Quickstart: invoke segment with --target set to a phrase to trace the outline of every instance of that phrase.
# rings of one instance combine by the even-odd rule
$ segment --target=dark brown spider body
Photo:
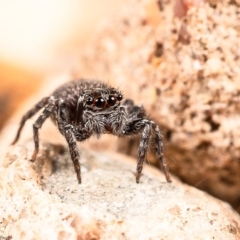
[[[65,138],[68,144],[70,153],[75,169],[79,183],[81,183],[81,174],[79,161],[80,155],[77,146],[77,141],[83,141],[89,138],[93,135],[97,135],[98,137],[102,134],[110,133],[120,137],[128,136],[137,134],[141,134],[141,138],[138,153],[138,159],[136,181],[138,183],[140,178],[147,151],[149,147],[149,141],[151,136],[153,137],[156,150],[156,154],[159,160],[162,169],[168,182],[171,182],[167,165],[163,157],[163,150],[162,135],[158,126],[154,121],[148,119],[142,106],[135,106],[132,100],[128,99],[121,103],[123,96],[118,90],[107,85],[107,84],[95,81],[77,80],[66,83],[55,90],[51,96],[44,98],[39,102],[23,116],[17,134],[13,143],[14,144],[18,141],[21,131],[27,119],[31,118],[35,114],[41,109],[44,108],[43,112],[38,118],[33,125],[33,133],[35,148],[32,158],[34,160],[36,159],[39,147],[39,139],[38,132],[42,125],[48,117],[51,117],[57,126],[60,132]]]
[[[72,81],[67,83],[55,90],[55,92],[51,95],[56,99],[64,99],[64,104],[66,109],[68,109],[69,119],[72,124],[76,124],[78,125],[81,120],[82,115],[84,110],[90,110],[96,112],[102,111],[115,105],[117,101],[122,100],[121,93],[113,88],[110,87],[106,84],[100,82],[94,81]],[[85,97],[81,103],[81,96]],[[85,100],[85,105],[84,103]]]

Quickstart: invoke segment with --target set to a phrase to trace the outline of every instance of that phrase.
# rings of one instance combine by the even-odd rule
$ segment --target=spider
[[[161,133],[158,125],[153,121],[147,118],[143,107],[135,105],[133,101],[128,99],[122,102],[123,96],[120,91],[104,83],[80,79],[68,82],[56,89],[51,96],[42,99],[22,117],[16,136],[12,144],[15,144],[18,140],[25,122],[43,108],[43,112],[33,124],[33,136],[35,147],[31,160],[35,161],[39,150],[39,130],[47,118],[51,118],[67,141],[71,158],[73,162],[77,177],[78,182],[81,183],[81,179],[80,154],[77,145],[77,141],[81,142],[89,138],[93,135],[100,137],[101,134],[112,134],[121,137],[141,134],[140,142],[138,152],[138,159],[136,171],[136,181],[138,184],[140,178],[149,145],[149,141],[152,134],[155,143],[156,155],[160,163],[161,168],[165,175],[167,182],[171,182],[168,167],[163,157],[163,142]]]

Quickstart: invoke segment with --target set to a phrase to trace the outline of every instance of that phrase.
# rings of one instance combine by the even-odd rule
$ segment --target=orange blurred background
[[[69,1],[65,0],[43,0],[39,1],[25,0],[24,1],[12,0],[6,1],[0,0],[0,113],[0,130],[6,120],[26,97],[34,93],[47,76],[55,75],[63,72],[72,71],[75,59],[81,55],[78,51],[79,46],[86,44],[91,38],[96,30],[99,22],[117,11],[122,3],[120,0],[73,0]]]

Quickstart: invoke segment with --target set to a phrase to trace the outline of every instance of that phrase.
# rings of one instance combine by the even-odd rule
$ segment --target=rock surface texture
[[[108,81],[121,89],[126,97],[134,99],[138,103],[144,105],[151,117],[161,125],[166,139],[165,143],[168,161],[171,171],[178,176],[185,182],[204,190],[219,198],[231,203],[236,209],[240,210],[240,59],[240,13],[240,6],[237,2],[219,1],[202,2],[198,7],[189,9],[185,17],[180,19],[174,15],[174,1],[128,0],[123,10],[102,26],[95,39],[90,43],[88,48],[82,49],[77,68],[81,77],[98,78]],[[110,147],[129,154],[135,154],[137,142],[124,140],[121,145],[111,143]],[[150,154],[149,159],[154,162]]]
[[[127,0],[124,9],[104,25],[93,42],[83,50],[77,68],[79,72],[78,77],[103,79],[120,88],[126,98],[130,97],[136,102],[145,106],[149,115],[160,124],[164,132],[166,154],[171,172],[185,181],[229,202],[237,209],[240,204],[240,97],[240,70],[239,51],[240,47],[239,6],[233,1],[229,4],[223,1],[212,6],[206,3],[189,10],[184,18],[179,19],[174,16],[174,2],[145,0],[143,1]],[[167,239],[240,239],[240,217],[229,205],[212,197],[205,193],[183,184],[173,177],[173,184],[167,183],[159,171],[153,169],[145,164],[140,184],[135,183],[136,160],[122,155],[91,151],[81,148],[81,160],[83,184],[79,185],[67,150],[56,143],[66,143],[54,127],[46,123],[40,131],[41,144],[37,162],[30,161],[33,150],[31,121],[26,125],[18,145],[9,147],[22,114],[42,98],[49,95],[62,80],[50,81],[47,86],[30,100],[3,130],[0,137],[0,238],[25,239]],[[104,136],[103,139],[88,141],[85,146],[95,146],[91,149],[113,150],[135,155],[139,141],[132,139],[119,140],[110,136]],[[154,163],[154,159],[149,153],[148,160]],[[3,158],[3,151],[8,154]],[[70,79],[68,75],[64,80]]]
[[[122,155],[108,154],[81,149],[82,157],[82,164],[83,182],[80,186],[77,182],[73,166],[68,153],[62,146],[45,143],[40,146],[40,152],[37,159],[34,163],[29,160],[33,150],[32,141],[28,141],[23,144],[8,148],[8,155],[1,161],[0,176],[0,236],[4,239],[48,239],[131,239],[229,239],[240,239],[240,218],[227,204],[215,199],[207,194],[181,183],[175,178],[172,184],[166,183],[160,172],[146,165],[140,183],[136,185],[134,176],[135,166],[132,160]]]

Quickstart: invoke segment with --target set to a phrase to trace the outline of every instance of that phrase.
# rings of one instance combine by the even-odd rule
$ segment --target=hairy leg
[[[166,162],[164,158],[163,140],[162,135],[159,128],[156,124],[157,123],[152,122],[152,127],[155,133],[154,142],[155,140],[156,155],[160,163],[161,169],[164,172],[167,182],[172,182],[170,176],[168,167]]]
[[[44,98],[39,102],[23,116],[21,120],[20,125],[17,132],[16,136],[13,142],[12,143],[13,146],[18,140],[20,136],[22,129],[25,124],[26,121],[34,115],[47,104],[48,104],[49,98],[51,97],[48,97]]]
[[[161,166],[161,168],[165,175],[167,182],[171,182],[171,180],[168,167],[166,162],[163,156],[163,142],[162,135],[159,128],[156,124],[156,123],[150,120],[146,119],[139,118],[133,117],[133,119],[127,122],[123,130],[123,135],[131,135],[136,134],[142,132],[142,133],[139,146],[138,155],[137,171],[136,178],[136,182],[139,183],[139,179],[140,179],[144,161],[145,161],[146,155],[149,145],[149,140],[153,129],[154,133],[154,139],[156,151],[156,154]]]
[[[41,127],[47,118],[52,114],[55,109],[55,103],[51,103],[45,108],[43,112],[38,118],[33,125],[33,135],[35,147],[32,157],[32,160],[36,160],[37,155],[39,150],[39,134],[38,132]]]
[[[150,121],[146,119],[138,118],[137,119],[137,115],[135,115],[128,121],[127,122],[124,127],[122,133],[122,135],[129,136],[136,134],[141,133],[140,144],[139,143],[138,155],[138,159],[136,171],[136,182],[139,183],[139,179],[140,179],[143,167],[143,164],[145,160],[149,145],[149,141],[150,139],[152,126]]]
[[[151,125],[147,123],[146,123],[141,135],[139,147],[138,152],[138,159],[136,173],[136,182],[139,183],[139,179],[140,179],[143,167],[143,164],[145,160],[147,151],[148,151],[149,141],[151,134]]]
[[[79,184],[81,184],[81,169],[79,161],[80,160],[80,156],[79,151],[77,146],[77,142],[73,132],[70,125],[68,125],[64,127],[64,135],[66,140],[68,144],[69,150],[71,157],[72,160],[74,165],[75,171],[77,175],[77,179]]]
[[[77,177],[78,183],[81,184],[81,172],[80,159],[80,155],[77,144],[77,138],[78,136],[80,138],[79,141],[84,140],[87,138],[87,136],[85,136],[86,138],[84,139],[80,131],[77,127],[70,124],[69,115],[65,109],[64,108],[64,103],[60,102],[59,103],[58,109],[55,113],[55,117],[59,130],[65,138],[68,144],[70,155],[72,160]]]

